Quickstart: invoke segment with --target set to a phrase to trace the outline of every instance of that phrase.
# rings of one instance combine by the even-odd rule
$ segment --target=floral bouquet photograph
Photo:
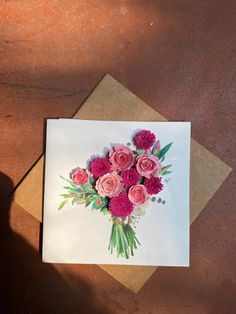
[[[126,145],[119,144],[112,147],[105,156],[96,157],[90,161],[87,170],[79,167],[72,170],[70,174],[70,179],[60,177],[69,184],[64,187],[66,193],[60,195],[63,199],[59,206],[59,210],[66,205],[70,201],[72,205],[77,206],[84,203],[86,207],[90,205],[92,209],[97,210],[111,217],[112,226],[109,247],[111,254],[115,249],[118,256],[129,258],[140,243],[134,230],[138,218],[144,214],[149,201],[155,201],[153,195],[157,195],[163,189],[162,176],[172,173],[170,170],[171,164],[163,166],[161,162],[165,160],[165,155],[171,147],[172,143],[168,144],[161,149],[161,145],[160,141],[156,140],[156,136],[148,130],[142,130],[137,132],[132,140],[132,145],[130,142]],[[133,149],[130,147],[134,145]]]
[[[189,266],[189,182],[190,126],[189,122],[125,122],[72,120],[68,119],[49,119],[47,127],[44,214],[43,250],[43,261],[48,262],[116,264]]]

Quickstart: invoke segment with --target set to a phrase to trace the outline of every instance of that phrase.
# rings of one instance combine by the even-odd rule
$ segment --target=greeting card
[[[68,263],[117,264],[142,265],[189,266],[189,169],[190,147],[190,122],[125,122],[59,119],[52,119],[47,121],[45,182],[44,204],[43,262]]]

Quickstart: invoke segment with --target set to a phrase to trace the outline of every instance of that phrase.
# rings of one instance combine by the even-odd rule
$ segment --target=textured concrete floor
[[[10,204],[6,197],[43,151],[44,117],[70,117],[83,102],[105,73],[109,73],[146,102],[170,120],[192,120],[192,137],[232,167],[235,165],[235,153],[236,43],[236,1],[224,0],[188,1],[184,0],[124,1],[0,1],[0,168],[1,200],[0,223],[0,281],[0,313],[116,313],[185,313],[236,313],[236,299],[235,174],[234,170],[191,227],[191,265],[189,269],[159,268],[137,295],[129,291],[96,266],[90,265],[49,265],[41,263],[39,253],[39,223],[14,203]]]

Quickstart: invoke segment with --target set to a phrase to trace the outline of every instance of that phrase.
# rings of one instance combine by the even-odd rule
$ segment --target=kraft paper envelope
[[[147,105],[109,75],[107,74],[73,118],[77,119],[106,120],[161,121],[166,121],[166,119],[153,109]],[[232,169],[202,146],[195,141],[191,139],[190,202],[190,221],[193,222],[229,174]],[[14,198],[17,203],[37,219],[42,222],[43,177],[43,171],[44,157],[41,157],[16,190]],[[98,265],[105,271],[128,288],[137,293],[154,272],[157,267],[105,265]]]

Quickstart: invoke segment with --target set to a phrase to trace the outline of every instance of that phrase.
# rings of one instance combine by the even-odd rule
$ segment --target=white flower
[[[148,205],[148,201],[145,202],[145,203],[138,205],[134,206],[134,208],[132,212],[132,214],[134,214],[136,216],[144,216],[144,215],[146,211],[146,209]]]

